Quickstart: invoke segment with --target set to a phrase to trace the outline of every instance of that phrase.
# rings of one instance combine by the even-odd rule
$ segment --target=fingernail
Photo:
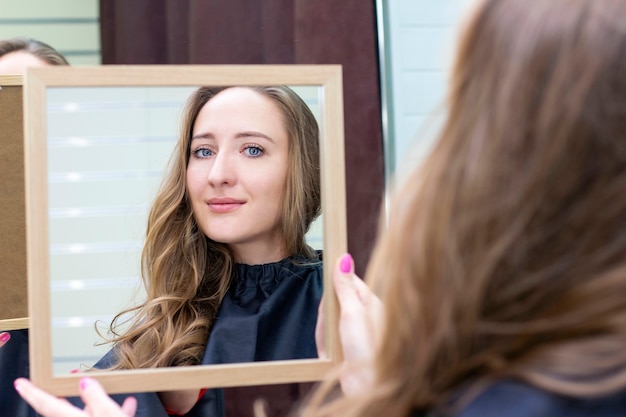
[[[15,380],[14,383],[14,387],[17,392],[20,392],[22,387],[21,386],[18,380]]]
[[[0,342],[7,342],[11,337],[10,333],[6,332],[1,334],[0,335]]]
[[[353,260],[352,256],[350,254],[346,254],[341,258],[340,263],[340,271],[344,273],[348,273],[350,272],[352,268]]]
[[[94,383],[94,380],[91,378],[82,378],[80,381],[80,388],[81,390],[85,390],[88,387]]]

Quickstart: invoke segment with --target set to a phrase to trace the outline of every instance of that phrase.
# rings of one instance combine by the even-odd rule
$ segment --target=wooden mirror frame
[[[156,391],[300,382],[320,380],[341,357],[337,328],[338,318],[338,304],[332,288],[331,278],[335,260],[347,250],[342,78],[340,65],[278,65],[156,66],[57,67],[29,68],[24,80],[25,172],[28,301],[30,320],[30,376],[35,384],[55,395],[78,395],[78,380],[85,374],[54,375],[52,367],[50,297],[50,276],[48,234],[47,121],[47,87],[123,87],[152,86],[310,85],[323,87],[320,133],[320,139],[324,256],[324,304],[327,326],[327,348],[329,359],[313,359],[209,365],[114,371],[88,371],[89,376],[98,379],[109,393]]]

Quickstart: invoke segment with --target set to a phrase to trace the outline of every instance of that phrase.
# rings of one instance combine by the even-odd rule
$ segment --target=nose
[[[216,155],[210,168],[208,174],[208,181],[211,186],[218,187],[225,185],[233,185],[236,180],[236,169],[233,158],[225,152],[221,152]]]

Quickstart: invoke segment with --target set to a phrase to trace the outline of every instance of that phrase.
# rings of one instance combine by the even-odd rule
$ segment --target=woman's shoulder
[[[555,417],[581,417],[586,416],[603,417],[626,416],[626,390],[600,397],[586,398],[564,396],[550,392],[520,381],[512,380],[504,380],[493,384],[486,389],[464,408],[458,417]]]

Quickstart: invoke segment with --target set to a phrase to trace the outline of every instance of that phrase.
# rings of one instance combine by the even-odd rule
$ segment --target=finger
[[[353,280],[353,262],[352,257],[348,254],[346,254],[340,258],[334,271],[333,282],[335,290],[340,306],[342,312],[352,311],[356,307],[362,304],[359,299]]]
[[[1,332],[0,335],[0,347],[4,346],[10,339],[11,337],[10,333],[6,332]]]
[[[373,333],[376,340],[380,338],[385,315],[384,310],[384,306],[381,300],[375,295],[364,281],[355,275],[353,275],[353,283],[358,296],[361,301],[373,327]]]
[[[318,308],[318,313],[316,325],[315,330],[315,338],[318,355],[319,359],[327,359],[326,346],[326,334],[325,317],[324,298],[323,295]]]
[[[365,304],[369,303],[370,300],[373,295],[371,290],[367,284],[359,277],[353,274],[352,283],[354,286],[358,296],[361,301]]]
[[[135,416],[135,415],[137,408],[137,401],[135,397],[127,397],[124,401],[122,405],[122,410],[127,417],[131,417]]]
[[[383,304],[381,300],[375,295],[369,287],[362,279],[355,275],[353,275],[353,284],[359,298],[365,306],[369,309],[376,310],[374,311],[382,310]]]
[[[346,253],[338,262],[334,275],[335,288],[339,304],[339,334],[344,355],[344,361],[349,362],[362,362],[371,358],[373,351],[372,343],[373,337],[376,333],[372,326],[375,315],[371,305],[366,305],[365,301],[371,303],[377,299],[362,280],[354,272],[354,262],[350,255]]]
[[[14,383],[15,388],[19,395],[34,408],[37,413],[45,417],[84,417],[85,415],[81,410],[73,406],[66,401],[55,397],[38,388],[27,379],[23,378],[17,378]]]
[[[87,408],[88,407],[91,412],[93,417],[123,416],[123,412],[119,405],[110,398],[99,383],[94,378],[85,377],[80,380],[81,397]]]

